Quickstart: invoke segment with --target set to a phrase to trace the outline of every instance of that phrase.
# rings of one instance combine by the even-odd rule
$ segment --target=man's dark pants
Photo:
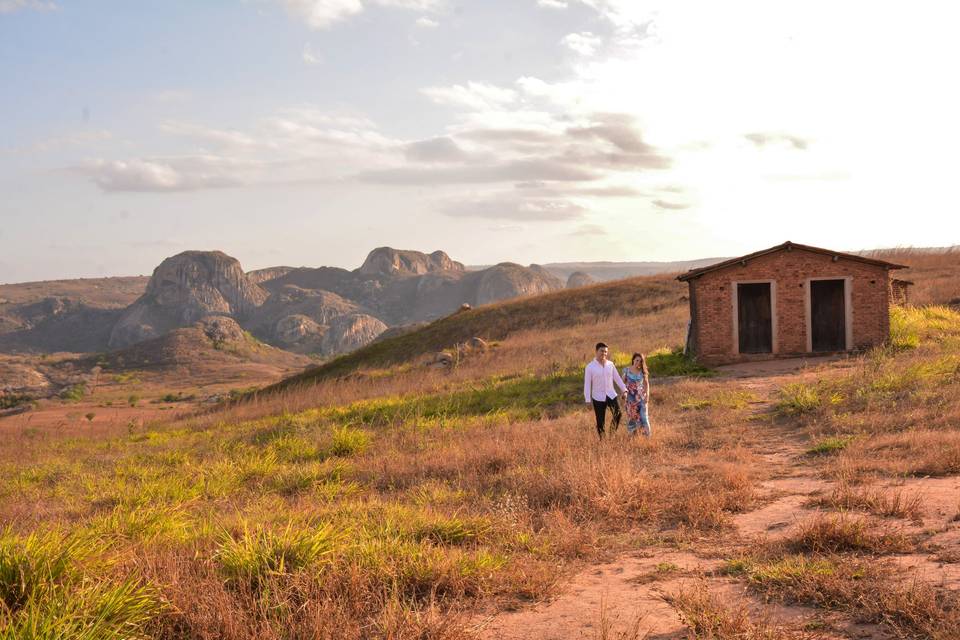
[[[611,398],[607,397],[605,402],[592,399],[592,402],[596,417],[596,426],[598,435],[602,438],[605,432],[605,424],[606,410],[609,406],[612,412],[612,431],[616,431],[619,425],[621,418],[621,412],[617,398]]]

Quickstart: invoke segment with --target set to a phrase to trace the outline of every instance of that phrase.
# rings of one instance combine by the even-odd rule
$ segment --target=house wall
[[[886,268],[842,258],[834,262],[831,256],[794,248],[758,257],[747,261],[746,266],[735,265],[707,273],[689,281],[691,298],[698,302],[692,310],[697,358],[707,364],[718,364],[749,359],[757,356],[740,356],[736,342],[734,296],[737,282],[772,281],[775,292],[774,325],[774,355],[801,355],[809,353],[808,326],[809,279],[848,279],[850,307],[848,311],[848,337],[852,326],[852,348],[861,349],[881,344],[889,337],[889,275]]]

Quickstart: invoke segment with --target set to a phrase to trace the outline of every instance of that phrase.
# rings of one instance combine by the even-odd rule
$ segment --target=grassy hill
[[[634,317],[639,323],[643,317],[665,309],[686,306],[686,286],[676,281],[674,276],[633,278],[494,304],[459,312],[418,329],[379,341],[280,383],[276,388],[284,388],[292,384],[320,381],[363,369],[378,368],[409,361],[425,354],[451,348],[476,336],[486,340],[502,340],[518,332],[549,331],[601,322],[613,316]]]

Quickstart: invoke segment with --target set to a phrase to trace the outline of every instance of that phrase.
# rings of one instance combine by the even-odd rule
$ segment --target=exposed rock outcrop
[[[282,266],[272,267],[247,272],[247,276],[250,281],[255,284],[261,284],[284,276],[295,269],[294,267]]]
[[[578,271],[571,274],[570,275],[567,280],[566,287],[568,289],[577,288],[594,284],[598,281],[594,277],[582,271]]]
[[[109,345],[114,348],[123,347],[164,334],[173,329],[188,326],[209,315],[229,315],[241,320],[247,317],[267,299],[267,293],[247,277],[237,260],[219,251],[189,251],[164,260],[153,273],[145,294],[126,310],[111,332]]]
[[[527,267],[512,263],[501,263],[480,273],[475,299],[476,305],[482,305],[513,298],[549,292],[563,288],[561,281],[541,267],[534,265]]]
[[[364,314],[355,314],[339,317],[331,323],[323,341],[324,351],[328,354],[344,353],[361,347],[371,342],[388,329],[387,325],[380,320],[372,316]]]
[[[444,271],[465,271],[464,265],[454,261],[443,251],[436,251],[428,255],[417,251],[399,250],[388,247],[380,247],[370,252],[362,266],[356,270],[357,274],[368,276],[420,275],[433,272]]]

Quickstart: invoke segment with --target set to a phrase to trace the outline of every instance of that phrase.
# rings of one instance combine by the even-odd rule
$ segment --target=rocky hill
[[[112,348],[121,348],[163,335],[171,330],[189,325],[209,315],[228,315],[242,321],[265,302],[268,294],[248,278],[237,260],[219,251],[188,251],[164,260],[155,270],[144,295],[126,309],[111,332],[108,345]]]
[[[90,281],[91,296],[70,280],[59,286],[16,285],[0,303],[0,353],[87,352],[116,351],[150,342],[147,352],[165,362],[166,357],[154,341],[213,317],[228,318],[261,341],[290,352],[327,358],[367,345],[387,329],[441,318],[468,304],[473,306],[561,289],[564,283],[541,267],[506,263],[472,272],[440,250],[429,253],[381,247],[373,250],[358,269],[273,267],[246,273],[238,260],[219,251],[188,251],[163,260],[149,279],[125,279],[105,295],[107,281]],[[71,293],[30,298],[39,294]]]

